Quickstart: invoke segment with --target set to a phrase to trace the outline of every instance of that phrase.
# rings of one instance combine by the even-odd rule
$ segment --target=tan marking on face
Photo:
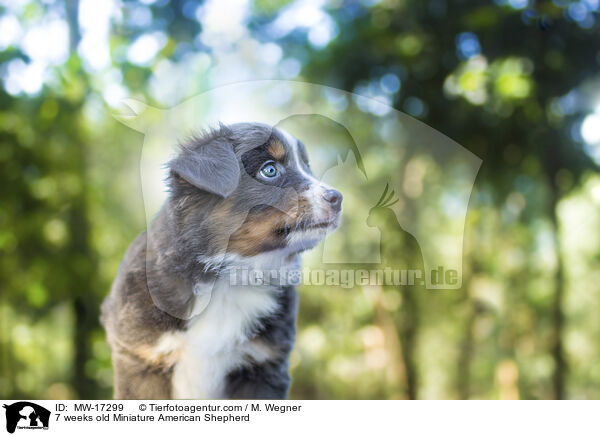
[[[244,222],[230,237],[227,251],[239,254],[243,256],[254,256],[284,245],[285,236],[277,232],[286,225],[293,228],[300,221],[312,220],[313,216],[313,206],[309,198],[301,195],[286,199],[287,203],[283,208],[286,212],[274,207],[269,208],[262,212],[249,215]]]
[[[284,145],[278,140],[274,139],[275,140],[271,140],[267,148],[267,150],[275,160],[279,161],[283,161],[284,158],[286,153]]]
[[[209,225],[211,229],[210,242],[211,247],[218,253],[228,252],[250,257],[277,248],[283,248],[286,236],[277,231],[287,225],[293,228],[300,221],[313,219],[314,206],[310,198],[306,196],[308,190],[299,195],[292,192],[287,194],[283,204],[277,207],[271,207],[259,213],[252,213],[246,216],[241,213],[234,211],[234,199],[225,199],[217,205],[210,214]]]
[[[277,229],[283,225],[289,217],[283,212],[275,208],[271,208],[261,213],[249,216],[239,229],[230,237],[228,251],[237,253],[244,256],[253,256],[259,254],[264,251],[267,247],[276,245],[281,239],[277,234]]]

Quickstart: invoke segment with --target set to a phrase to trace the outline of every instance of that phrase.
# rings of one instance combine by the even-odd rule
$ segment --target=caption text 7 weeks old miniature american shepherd
[[[233,284],[228,273],[240,268],[269,270],[298,267],[298,254],[314,246],[339,224],[342,194],[313,178],[304,145],[290,134],[263,124],[243,123],[225,126],[191,139],[181,146],[179,154],[169,162],[169,197],[156,217],[128,249],[108,297],[102,307],[102,320],[112,352],[115,377],[115,397],[123,399],[162,398],[285,398],[289,387],[288,359],[295,337],[296,291],[293,286],[267,281],[262,285]]]

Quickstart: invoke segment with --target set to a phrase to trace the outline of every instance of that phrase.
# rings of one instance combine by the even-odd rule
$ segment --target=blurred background
[[[314,82],[369,97],[414,117],[456,141],[483,160],[470,201],[465,227],[462,289],[412,292],[392,287],[320,288],[312,285],[301,289],[297,346],[291,357],[292,399],[450,399],[465,398],[506,399],[600,398],[600,203],[600,2],[596,0],[497,0],[492,2],[431,0],[239,0],[233,1],[127,0],[0,0],[0,398],[98,399],[112,396],[110,353],[98,321],[99,304],[106,295],[125,248],[146,226],[139,171],[143,135],[122,125],[111,114],[124,98],[135,98],[164,109],[204,91],[243,80],[280,79]],[[380,180],[398,170],[381,159],[381,148],[363,149],[364,159],[381,163]],[[362,112],[376,118],[386,115],[378,104],[356,102]],[[409,173],[418,179],[423,170],[417,165]],[[331,104],[344,111],[344,102],[332,98]]]

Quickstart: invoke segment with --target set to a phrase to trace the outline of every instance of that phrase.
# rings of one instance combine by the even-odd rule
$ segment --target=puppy
[[[178,155],[168,163],[169,197],[146,231],[133,242],[124,257],[108,297],[103,304],[101,318],[112,352],[114,371],[115,398],[126,399],[215,398],[285,398],[289,387],[288,358],[294,342],[297,294],[294,287],[278,279],[249,284],[233,273],[250,270],[281,271],[298,269],[298,253],[313,247],[340,223],[342,194],[313,178],[304,144],[286,132],[259,123],[241,123],[219,128],[188,140],[181,147]]]

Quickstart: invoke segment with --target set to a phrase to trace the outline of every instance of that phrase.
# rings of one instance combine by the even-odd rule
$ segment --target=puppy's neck
[[[276,269],[287,270],[301,267],[300,264],[299,254],[285,249],[279,249],[270,251],[253,256],[243,256],[236,253],[226,253],[222,255],[210,256],[200,255],[196,258],[199,264],[204,265],[205,272],[213,272],[222,275],[228,271],[234,269],[242,269],[268,271]]]

